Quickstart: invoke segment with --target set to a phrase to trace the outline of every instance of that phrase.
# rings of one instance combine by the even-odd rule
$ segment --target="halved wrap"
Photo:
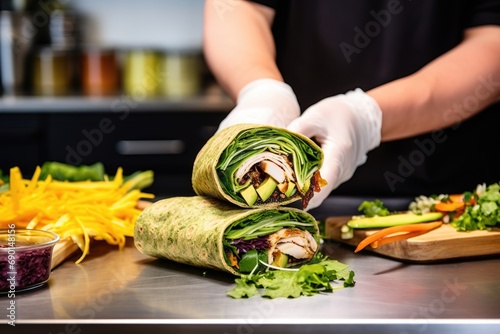
[[[289,207],[273,208],[259,208],[243,210],[213,198],[194,196],[192,197],[176,197],[160,200],[145,208],[136,220],[134,236],[135,245],[139,251],[147,255],[200,267],[219,269],[236,275],[251,271],[257,258],[266,263],[281,267],[288,267],[305,262],[312,258],[318,249],[319,232],[317,223],[313,216],[301,210]],[[243,264],[247,269],[241,268]]]
[[[319,171],[323,162],[323,153],[320,147],[307,137],[283,128],[252,124],[239,124],[224,129],[211,137],[197,155],[193,166],[192,183],[196,195],[215,197],[232,203],[244,208],[253,207],[269,204],[282,206],[301,199],[305,209],[309,201],[327,182],[321,178]]]

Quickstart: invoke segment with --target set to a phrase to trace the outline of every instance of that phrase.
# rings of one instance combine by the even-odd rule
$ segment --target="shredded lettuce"
[[[290,211],[268,210],[264,210],[251,215],[240,221],[232,225],[226,230],[224,235],[226,239],[237,239],[242,238],[245,240],[253,239],[264,235],[268,235],[286,227],[299,227],[304,230],[308,230],[313,235],[317,234],[314,219],[309,219],[305,220],[305,217],[301,217],[295,212]]]

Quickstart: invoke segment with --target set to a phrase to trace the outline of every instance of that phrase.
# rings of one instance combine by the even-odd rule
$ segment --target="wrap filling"
[[[223,152],[216,167],[218,176],[225,191],[233,198],[250,206],[283,201],[293,198],[302,199],[303,208],[307,207],[309,201],[327,182],[321,178],[319,171],[322,161],[322,152],[314,148],[303,139],[289,132],[274,128],[256,128],[242,131]]]
[[[283,212],[276,210],[266,210],[259,213],[251,215],[229,227],[224,234],[224,250],[226,263],[238,272],[247,273],[254,271],[265,271],[269,265],[282,268],[291,267],[308,261],[314,256],[318,249],[317,230],[314,219],[305,220],[303,216],[299,216],[294,212]]]

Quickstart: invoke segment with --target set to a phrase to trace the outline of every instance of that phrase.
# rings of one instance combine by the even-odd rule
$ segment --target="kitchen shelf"
[[[4,97],[0,98],[0,113],[13,112],[30,112],[28,113],[81,111],[90,112],[102,112],[108,110],[117,110],[127,108],[131,111],[150,111],[155,112],[180,111],[184,112],[195,111],[229,111],[235,105],[228,97],[222,94],[215,93],[180,99],[152,98],[141,100],[125,95],[109,97],[87,97],[81,96],[59,97],[34,97],[29,96],[11,97]]]

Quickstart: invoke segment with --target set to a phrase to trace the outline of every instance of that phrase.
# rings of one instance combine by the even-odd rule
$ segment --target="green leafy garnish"
[[[304,264],[297,270],[270,270],[263,273],[243,275],[235,280],[236,286],[226,293],[233,298],[248,298],[259,294],[263,297],[272,298],[297,298],[301,296],[311,296],[319,293],[330,292],[347,287],[351,287],[355,284],[353,271],[349,270],[349,266],[338,261],[329,259],[318,253],[308,264]],[[344,284],[333,287],[330,283],[337,280],[342,280]]]
[[[496,183],[490,185],[480,192],[476,192],[475,197],[477,202],[475,205],[465,206],[465,212],[461,215],[453,220],[451,224],[457,231],[485,230],[494,227],[500,227],[500,183]],[[470,200],[472,195],[467,194],[467,199],[464,195],[465,200]]]
[[[358,212],[359,211],[366,217],[384,216],[388,216],[391,214],[390,213],[389,209],[385,207],[384,203],[378,199],[373,200],[375,201],[363,201],[358,208]]]
[[[239,269],[241,273],[249,273],[256,269],[256,272],[262,272],[267,268],[259,262],[262,261],[267,262],[267,253],[263,251],[259,251],[252,249],[244,254],[239,262]]]

